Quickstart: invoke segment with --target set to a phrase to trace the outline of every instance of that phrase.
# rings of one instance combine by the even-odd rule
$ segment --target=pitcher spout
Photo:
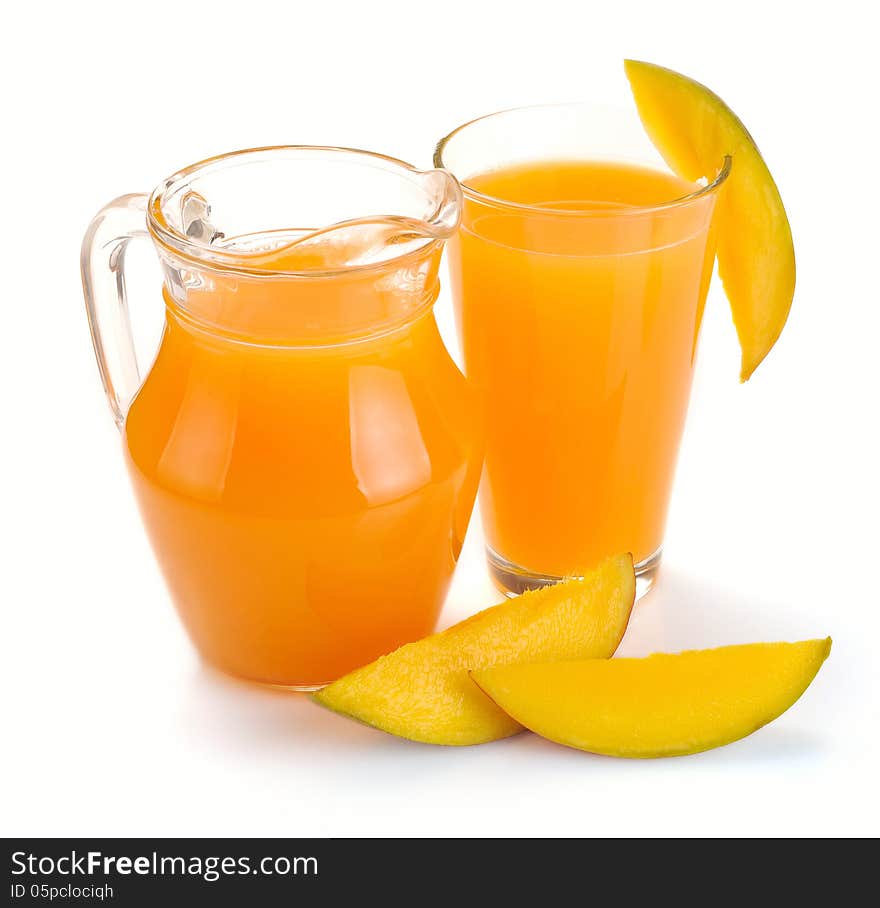
[[[424,223],[431,236],[438,239],[446,239],[454,234],[460,223],[462,208],[462,192],[457,179],[446,169],[431,169],[418,174],[428,196],[434,200],[435,206],[433,211]]]

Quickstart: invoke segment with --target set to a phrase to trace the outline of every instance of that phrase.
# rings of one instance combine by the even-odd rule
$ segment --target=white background
[[[879,754],[878,437],[878,231],[876,31],[868,2],[804,3],[379,2],[151,3],[17,4],[4,10],[2,175],[3,323],[0,473],[2,480],[2,829],[4,835],[602,835],[877,834]],[[593,757],[526,736],[470,749],[435,748],[403,742],[336,717],[301,698],[238,685],[202,668],[183,636],[141,528],[91,350],[77,272],[80,237],[95,210],[122,192],[148,190],[174,169],[217,152],[271,143],[339,144],[380,150],[427,167],[436,138],[479,113],[522,104],[592,98],[628,103],[621,62],[625,55],[655,61],[695,76],[723,96],[751,128],[776,176],[793,225],[799,265],[797,297],[784,337],[748,385],[739,386],[736,338],[719,285],[709,299],[696,386],[683,446],[660,586],[637,610],[622,651],[628,654],[739,642],[834,635],[833,655],[801,702],[769,728],[717,752],[663,761],[629,762]],[[443,620],[446,624],[496,600],[483,568],[479,527],[474,523]],[[149,282],[134,291],[148,322],[162,316]],[[444,292],[437,311],[449,338],[449,300]]]

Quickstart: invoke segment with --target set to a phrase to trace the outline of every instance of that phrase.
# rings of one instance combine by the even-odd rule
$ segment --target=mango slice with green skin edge
[[[490,665],[561,659],[607,658],[613,655],[626,629],[635,598],[635,577],[630,554],[611,557],[581,579],[573,579],[524,594],[487,609],[443,631],[407,645],[343,677],[311,696],[320,705],[397,736],[420,742],[447,745],[473,745],[503,738],[520,732],[523,727],[502,710],[469,679],[468,671]]]
[[[471,675],[476,684],[515,720],[537,734],[559,744],[601,755],[634,758],[649,758],[694,754],[739,740],[781,715],[804,693],[830,652],[831,638],[790,643],[751,644],[644,657],[500,666],[474,671]]]
[[[742,352],[741,380],[746,382],[776,342],[788,318],[795,287],[795,258],[790,226],[777,186],[746,127],[714,92],[684,75],[650,63],[626,59],[625,68],[642,122],[658,151],[677,174],[687,180],[713,179],[727,154],[732,158],[732,169],[718,200],[715,217],[719,273],[729,301]]]

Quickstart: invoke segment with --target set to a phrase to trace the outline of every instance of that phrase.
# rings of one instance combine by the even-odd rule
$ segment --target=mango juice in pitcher
[[[480,467],[480,447],[471,395],[440,339],[432,308],[438,289],[437,268],[444,240],[457,224],[459,205],[456,183],[441,172],[420,173],[390,158],[345,150],[290,147],[249,151],[203,162],[168,179],[151,197],[129,197],[109,206],[95,221],[84,246],[84,282],[104,382],[123,432],[125,455],[146,527],[179,613],[194,643],[209,662],[234,675],[271,684],[311,689],[433,630],[469,520]],[[155,362],[140,388],[114,280],[109,286],[107,238],[144,232],[155,242],[165,271],[165,329]]]

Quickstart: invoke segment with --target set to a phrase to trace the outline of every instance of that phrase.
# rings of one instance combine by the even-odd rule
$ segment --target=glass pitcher
[[[289,146],[249,150],[212,158],[182,170],[147,195],[126,195],[101,210],[88,229],[82,251],[83,286],[96,355],[148,535],[183,623],[202,657],[225,672],[255,681],[300,689],[313,689],[433,629],[457,560],[475,497],[482,462],[475,405],[464,379],[444,347],[433,314],[442,246],[457,226],[461,204],[458,183],[443,170],[420,172],[393,158],[348,149]],[[131,238],[150,236],[163,266],[165,322],[157,357],[142,383],[132,343],[125,290],[125,252]]]

